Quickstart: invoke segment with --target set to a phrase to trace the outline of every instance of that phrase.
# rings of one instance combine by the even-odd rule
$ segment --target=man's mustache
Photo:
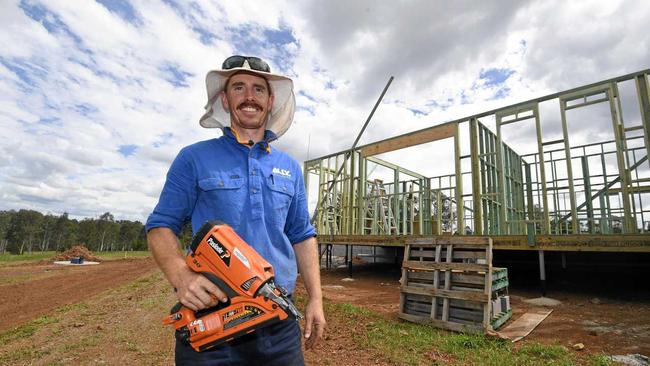
[[[250,102],[243,102],[237,106],[237,109],[241,109],[243,108],[250,107],[258,109],[261,111],[263,111],[263,107],[260,105],[256,103]]]

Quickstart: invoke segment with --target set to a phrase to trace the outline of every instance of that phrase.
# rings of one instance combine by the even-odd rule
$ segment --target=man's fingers
[[[198,298],[195,297],[190,294],[188,294],[188,295],[180,297],[179,296],[179,301],[185,306],[194,311],[197,311],[202,308],[202,305]]]
[[[228,298],[224,292],[210,280],[203,276],[201,276],[200,284],[206,292],[215,298],[219,301],[223,302],[227,302]]]
[[[311,302],[310,300],[305,311],[305,326],[304,330],[305,344],[305,349],[310,349],[316,346],[323,337],[326,323],[322,308],[321,302]]]
[[[324,324],[316,323],[315,326],[317,333],[316,332],[317,338],[316,336],[316,341],[320,341],[323,337],[325,328],[325,325]]]
[[[310,339],[312,331],[312,325],[313,321],[311,316],[307,316],[305,322],[304,336],[307,340],[306,343],[307,345],[310,341]]]
[[[226,295],[214,284],[202,275],[197,275],[187,288],[187,292],[199,302],[195,301],[194,302],[198,307],[198,309],[202,309],[211,307],[217,305],[219,301],[226,302],[228,299]]]
[[[317,322],[314,322],[312,326],[313,331],[312,332],[311,336],[306,340],[305,345],[306,349],[311,349],[313,348],[319,343],[323,336],[324,332],[324,325]]]
[[[196,295],[201,302],[203,308],[207,308],[211,306],[215,303],[214,299],[210,296],[210,293],[209,293],[203,289],[199,289],[195,295]]]

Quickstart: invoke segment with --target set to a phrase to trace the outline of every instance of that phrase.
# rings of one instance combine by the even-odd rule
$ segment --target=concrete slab
[[[76,264],[72,263],[69,261],[55,261],[54,264],[61,265],[79,266],[90,265],[95,265],[100,264],[100,262],[86,261],[80,264]]]

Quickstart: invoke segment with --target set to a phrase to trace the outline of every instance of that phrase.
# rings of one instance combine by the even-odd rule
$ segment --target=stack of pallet
[[[510,299],[508,293],[508,287],[509,285],[507,268],[493,267],[492,274],[492,278],[491,315],[491,325],[493,329],[499,329],[512,315],[512,310],[510,304]]]
[[[428,323],[441,328],[457,331],[486,331],[495,329],[502,325],[511,315],[507,292],[508,282],[506,269],[492,267],[492,240],[487,237],[450,236],[444,237],[411,240],[406,246],[402,271],[400,305],[399,317],[413,322]]]

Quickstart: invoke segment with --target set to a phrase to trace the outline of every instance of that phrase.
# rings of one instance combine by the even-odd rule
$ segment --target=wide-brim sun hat
[[[200,125],[205,128],[221,128],[230,127],[230,114],[224,109],[219,95],[224,89],[229,78],[233,75],[239,72],[251,73],[265,78],[268,82],[274,97],[273,107],[267,117],[266,129],[272,131],[278,138],[288,130],[292,123],[295,110],[295,99],[292,80],[288,77],[251,68],[249,61],[244,61],[241,67],[236,67],[227,69],[213,70],[209,71],[206,76],[206,85],[208,101],[205,107],[206,113],[200,118]]]

